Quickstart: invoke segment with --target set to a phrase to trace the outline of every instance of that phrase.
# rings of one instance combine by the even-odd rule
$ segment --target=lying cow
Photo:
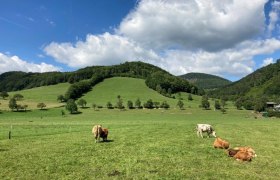
[[[217,137],[214,142],[213,144],[214,148],[227,149],[229,148],[229,142],[226,141],[218,137]]]
[[[95,139],[95,142],[100,141],[100,138],[104,139],[103,140],[103,141],[107,141],[107,137],[109,132],[107,128],[102,128],[102,126],[100,125],[95,125],[92,130],[93,135]]]
[[[207,132],[208,137],[210,137],[211,134],[212,136],[216,137],[216,133],[211,125],[207,124],[197,124],[196,131],[197,129],[197,134],[198,138],[200,135],[203,139],[203,132]]]
[[[234,148],[228,149],[227,152],[228,156],[233,157],[237,160],[247,161],[251,161],[253,157],[256,157],[257,156],[254,150],[250,147],[236,147]]]

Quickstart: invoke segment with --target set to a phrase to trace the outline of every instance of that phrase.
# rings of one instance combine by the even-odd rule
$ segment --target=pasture
[[[176,105],[179,99],[167,98],[146,87],[144,80],[131,78],[111,78],[99,83],[89,92],[82,97],[88,102],[88,108],[79,108],[80,114],[71,115],[64,109],[63,104],[56,101],[57,95],[63,94],[69,86],[67,83],[30,89],[17,92],[10,92],[9,94],[21,93],[25,98],[17,103],[28,105],[28,112],[10,112],[8,108],[8,99],[0,101],[0,179],[120,179],[279,179],[278,174],[280,167],[279,119],[267,118],[257,118],[253,112],[244,110],[236,110],[229,101],[225,114],[213,110],[213,101],[210,101],[212,110],[203,110],[198,107],[202,97],[193,95],[193,101],[188,101],[186,92],[181,94],[185,109],[180,111]],[[252,146],[258,156],[251,162],[240,162],[228,157],[223,150],[212,148],[214,138],[199,138],[196,134],[195,127],[197,123],[210,123],[215,129],[218,136],[230,142],[230,147],[243,146]],[[122,97],[125,107],[128,100],[134,101],[139,97],[142,104],[149,99],[160,102],[166,101],[170,104],[171,108],[167,110],[161,109],[150,110],[146,109],[121,110],[115,109],[109,110],[105,108],[107,102],[116,103],[118,94]],[[101,124],[109,129],[109,142],[95,143],[90,129],[96,124]],[[47,106],[48,110],[37,110],[36,104],[43,101]],[[93,103],[105,107],[95,110],[91,107]],[[12,138],[8,139],[8,132],[12,131]],[[61,110],[67,112],[63,117]]]
[[[112,178],[117,179],[249,179],[278,179],[278,171],[280,167],[279,136],[279,119],[255,119],[250,111],[238,111],[234,109],[228,109],[226,115],[218,111],[200,109],[191,107],[184,110],[173,109],[167,110],[158,109],[152,110],[108,110],[104,108],[96,111],[91,108],[85,109],[80,109],[82,113],[77,115],[69,115],[61,116],[61,108],[55,108],[44,111],[34,110],[30,112],[11,112],[3,111],[0,115],[0,179],[108,179]],[[218,135],[231,143],[231,147],[238,146],[253,146],[258,156],[251,162],[239,162],[226,156],[223,150],[212,148],[213,138],[198,138],[194,129],[197,123],[208,123],[213,125]],[[109,142],[94,143],[91,131],[93,124],[101,124],[109,129]],[[8,139],[8,133],[12,129],[12,139]]]

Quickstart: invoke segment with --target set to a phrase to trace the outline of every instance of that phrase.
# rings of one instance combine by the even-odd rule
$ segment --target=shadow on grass
[[[83,113],[79,111],[71,113],[71,115],[77,115]]]
[[[50,109],[38,109],[41,111],[48,111]]]
[[[104,141],[100,141],[100,143],[110,143],[115,141],[113,140],[108,140]]]

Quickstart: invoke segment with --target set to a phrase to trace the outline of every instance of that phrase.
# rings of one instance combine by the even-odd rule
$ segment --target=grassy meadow
[[[64,109],[59,102],[56,107],[41,111],[35,108],[27,112],[11,112],[4,109],[3,100],[0,100],[2,110],[0,114],[0,179],[7,179],[149,179],[279,179],[278,172],[280,165],[279,123],[279,119],[256,117],[251,111],[237,110],[229,103],[225,115],[219,111],[199,109],[200,97],[193,95],[194,101],[187,101],[187,94],[182,94],[186,109],[180,110],[175,106],[178,100],[164,97],[145,87],[143,80],[128,78],[112,78],[100,83],[82,98],[87,100],[89,108],[80,109],[80,114],[62,116],[60,111]],[[254,148],[258,156],[251,162],[240,162],[226,156],[223,150],[212,148],[213,138],[198,138],[195,131],[196,123],[208,123],[213,125],[219,137],[229,140],[231,147],[240,146],[250,146]],[[166,100],[172,107],[168,110],[159,109],[109,110],[105,108],[95,110],[89,106],[92,103],[105,106],[108,100],[115,104],[117,95],[121,95],[125,104],[127,100],[135,101],[138,96],[143,103],[150,98],[156,101]],[[94,124],[101,124],[109,129],[109,142],[94,143],[91,131]],[[32,95],[32,90],[26,90],[25,101],[27,101],[27,97]],[[61,93],[54,89],[47,90],[50,94]],[[33,96],[32,102],[36,102],[40,95]],[[8,139],[8,131],[12,131],[12,139]],[[54,101],[49,99],[49,103],[56,103],[56,94]],[[45,92],[44,87],[40,92]]]

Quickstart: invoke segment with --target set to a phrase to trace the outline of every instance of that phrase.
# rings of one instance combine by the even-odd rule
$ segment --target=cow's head
[[[216,132],[214,131],[212,131],[212,135],[215,137],[217,137],[216,134]]]

